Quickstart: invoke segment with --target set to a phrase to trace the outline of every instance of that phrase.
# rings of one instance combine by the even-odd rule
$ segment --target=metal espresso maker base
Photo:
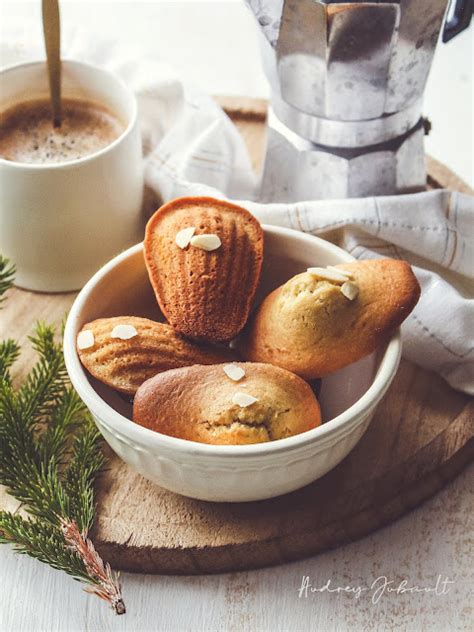
[[[324,198],[337,198],[404,193],[423,190],[426,180],[422,107],[423,93],[441,28],[446,14],[448,0],[406,0],[375,2],[358,1],[354,3],[325,0],[246,0],[258,21],[264,69],[271,86],[271,109],[269,118],[267,147],[260,197],[266,201],[297,201]],[[443,37],[445,41],[467,26],[472,12],[472,0],[455,0],[450,10],[450,18],[444,26]]]
[[[371,146],[359,148],[334,148],[316,144],[302,138],[285,126],[270,108],[267,135],[267,147],[261,185],[261,201],[266,202],[292,202],[316,199],[329,199],[416,192],[424,190],[426,183],[424,140],[425,128],[422,120],[411,130],[399,137]]]

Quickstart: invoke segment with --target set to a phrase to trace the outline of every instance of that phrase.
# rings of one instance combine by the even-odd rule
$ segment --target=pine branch
[[[12,286],[15,272],[15,266],[9,262],[9,260],[4,257],[0,254],[0,305],[5,299],[4,295],[8,289]]]
[[[69,500],[69,515],[74,518],[81,532],[86,534],[94,521],[95,508],[93,490],[93,483],[95,476],[101,469],[105,462],[105,456],[100,452],[96,451],[92,448],[99,440],[100,435],[89,417],[89,422],[82,432],[75,437],[70,460],[64,474],[64,488]]]
[[[64,535],[60,529],[36,520],[26,519],[18,515],[14,515],[8,512],[0,512],[0,543],[11,543],[16,552],[28,555],[58,570],[63,571],[77,579],[88,584],[93,583],[81,558],[70,549],[65,542]]]
[[[0,342],[0,380],[5,380],[9,379],[9,370],[17,358],[20,350],[18,344],[14,341],[9,339]],[[0,253],[0,309],[5,298],[4,295],[8,289],[12,286],[15,271],[15,267],[4,257]]]
[[[9,339],[0,342],[0,380],[7,380],[10,384],[10,378],[9,371],[11,367],[14,363],[18,357],[20,352],[20,347],[13,339]]]
[[[76,552],[84,563],[89,575],[97,580],[91,587],[85,589],[86,591],[96,595],[110,603],[117,614],[125,614],[126,610],[121,594],[121,588],[118,574],[113,574],[109,563],[105,564],[98,554],[91,540],[84,538],[79,531],[75,523],[67,523],[65,520],[62,524],[62,528],[65,539],[69,544],[72,550]]]
[[[122,599],[118,574],[113,573],[109,564],[105,564],[98,554],[91,540],[83,536],[74,522],[65,520],[61,520],[59,528],[54,526],[9,513],[0,511],[0,543],[7,543],[12,544],[15,551],[22,554],[26,554],[48,565],[57,570],[64,571],[75,579],[87,584],[86,591],[96,595],[110,603],[117,615],[126,613],[125,605]]]
[[[27,554],[88,584],[88,590],[109,602],[119,615],[125,612],[118,579],[101,560],[87,534],[94,520],[95,508],[93,485],[96,474],[104,464],[104,457],[100,447],[100,436],[86,408],[68,381],[60,342],[56,342],[54,327],[39,323],[30,340],[40,358],[18,391],[13,390],[10,369],[20,350],[14,341],[6,341],[0,345],[0,484],[5,485],[9,493],[23,504],[29,517],[25,518],[0,511],[0,542],[11,542],[18,552]]]
[[[39,447],[41,462],[46,465],[54,460],[59,466],[67,456],[69,433],[73,432],[78,423],[85,423],[85,419],[89,419],[84,405],[75,391],[70,387],[65,387],[61,397],[58,402],[56,407],[51,414],[41,438],[41,443]]]
[[[54,340],[55,332],[54,327],[39,322],[36,327],[35,335],[29,337],[33,347],[41,357],[26,379],[19,392],[18,397],[19,412],[22,416],[23,422],[27,424],[37,419],[52,413],[58,404],[68,379],[61,345]]]

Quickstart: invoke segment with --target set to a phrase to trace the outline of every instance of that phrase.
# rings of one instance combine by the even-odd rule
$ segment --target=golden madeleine
[[[140,425],[163,434],[203,443],[229,445],[253,444],[285,438],[317,427],[321,422],[320,407],[309,385],[299,377],[285,370],[268,364],[250,363],[233,363],[209,366],[193,366],[164,372],[148,380],[139,387],[134,400],[133,420]]]
[[[98,319],[86,324],[78,334],[77,347],[79,357],[83,365],[96,379],[121,392],[132,395],[143,382],[160,372],[175,368],[197,364],[214,364],[233,360],[237,356],[229,349],[199,345],[185,339],[176,333],[170,325],[149,320],[145,318],[129,316]]]
[[[250,320],[242,339],[241,350],[246,360],[270,363],[287,369],[306,379],[322,377],[366,356],[387,340],[395,328],[399,326],[411,312],[420,297],[420,287],[409,264],[401,260],[379,259],[347,263],[328,268],[326,274],[318,268],[314,268],[315,273],[305,272],[292,278],[265,298]]]
[[[173,200],[160,208],[147,223],[144,245],[145,259],[151,283],[163,314],[176,331],[193,339],[214,342],[228,341],[235,337],[245,325],[259,280],[263,256],[263,232],[259,223],[247,210],[222,200],[202,197],[187,197]]]

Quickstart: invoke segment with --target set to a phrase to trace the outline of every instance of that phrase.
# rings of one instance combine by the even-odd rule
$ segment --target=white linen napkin
[[[167,65],[156,59],[144,59],[121,43],[101,41],[99,37],[73,29],[63,34],[63,56],[93,63],[115,71],[137,95],[143,136],[146,184],[162,202],[182,195],[209,195],[239,200],[263,222],[300,230],[331,240],[346,249],[358,259],[381,257],[404,258],[412,264],[422,288],[421,300],[402,328],[404,340],[404,355],[413,362],[439,373],[455,388],[474,395],[474,198],[460,193],[441,190],[409,195],[306,202],[291,204],[260,204],[256,202],[257,178],[252,169],[244,142],[231,122],[211,98],[189,84],[184,85]],[[3,66],[26,60],[45,58],[37,27],[23,24],[9,34],[0,47],[0,59]]]

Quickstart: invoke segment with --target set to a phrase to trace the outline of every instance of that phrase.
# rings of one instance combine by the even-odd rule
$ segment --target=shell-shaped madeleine
[[[342,264],[334,267],[349,274],[347,284],[326,278],[307,272],[297,275],[266,297],[250,320],[242,338],[241,351],[245,359],[257,362],[267,362],[288,369],[307,379],[322,377],[358,360],[371,353],[386,340],[411,312],[420,297],[420,287],[409,264],[403,261],[387,259],[376,259]]]
[[[77,348],[79,357],[84,366],[95,378],[118,391],[133,395],[141,384],[151,377],[163,371],[195,364],[214,364],[232,361],[236,356],[228,348],[214,348],[194,343],[185,339],[175,332],[170,325],[156,322],[140,317],[124,316],[98,319],[84,325],[78,336]]]
[[[179,333],[197,340],[216,342],[228,341],[235,337],[246,323],[260,276],[263,254],[263,232],[259,223],[247,210],[227,202],[211,198],[188,197],[174,200],[161,207],[148,222],[144,242],[145,259],[150,279],[158,302],[163,313],[169,322]]]
[[[229,371],[229,365],[193,366],[164,372],[147,381],[139,387],[134,400],[133,418],[136,423],[160,433],[192,441],[211,444],[253,444],[285,438],[311,429],[321,424],[320,407],[309,385],[299,377],[285,370],[268,364],[250,363],[233,363],[233,371]]]

